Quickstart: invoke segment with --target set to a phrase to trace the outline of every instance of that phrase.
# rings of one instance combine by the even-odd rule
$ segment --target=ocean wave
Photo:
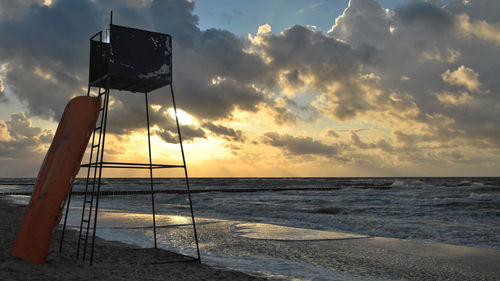
[[[406,187],[406,185],[404,181],[402,180],[395,180],[390,186],[394,188],[402,188]]]
[[[473,199],[484,200],[489,200],[500,201],[500,194],[496,193],[476,193],[472,192],[474,193],[470,193],[469,198]]]
[[[327,207],[325,208],[321,208],[311,211],[311,213],[324,214],[341,214],[345,212],[340,208],[334,207]]]

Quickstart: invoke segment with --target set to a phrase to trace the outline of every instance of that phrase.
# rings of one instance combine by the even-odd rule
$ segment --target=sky
[[[110,9],[114,12],[113,23],[170,34],[173,38],[173,81],[189,175],[195,177],[267,177],[500,176],[500,5],[497,0],[384,0],[271,0],[241,1],[219,0],[121,0],[9,0],[0,2],[0,177],[36,177],[67,102],[73,97],[86,94],[88,79],[89,36],[107,28]],[[139,94],[112,91],[104,161],[148,162],[144,96]],[[182,162],[169,90],[166,86],[151,93],[150,100],[153,163],[178,164]],[[102,176],[149,176],[148,171],[106,170]],[[183,176],[178,170],[155,171],[155,176]]]

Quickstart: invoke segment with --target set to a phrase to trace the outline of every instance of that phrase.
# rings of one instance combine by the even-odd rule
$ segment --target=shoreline
[[[115,241],[109,241],[96,237],[96,249],[94,259],[94,265],[91,266],[87,263],[75,258],[77,232],[67,228],[65,235],[65,240],[62,253],[59,255],[58,251],[59,245],[60,231],[56,231],[55,237],[45,264],[35,264],[10,256],[10,250],[17,234],[18,229],[24,215],[26,206],[13,204],[6,199],[0,197],[0,216],[2,220],[2,227],[0,231],[0,280],[132,280],[165,280],[166,276],[170,280],[235,280],[239,281],[268,280],[264,278],[253,276],[238,271],[216,268],[195,262],[179,262],[159,264],[154,264],[160,259],[169,261],[180,256],[168,251],[157,249],[146,249]]]
[[[198,232],[203,243],[202,258],[203,265],[193,262],[186,262],[162,264],[152,264],[159,259],[163,261],[180,256],[168,251],[134,246],[120,242],[106,240],[96,237],[96,248],[93,267],[75,259],[76,240],[77,231],[67,231],[62,255],[58,255],[58,240],[61,234],[56,234],[46,265],[31,264],[10,256],[9,252],[26,207],[10,202],[0,196],[0,216],[6,220],[1,231],[0,280],[29,280],[33,279],[50,280],[86,280],[90,279],[109,280],[165,280],[165,275],[170,280],[269,280],[259,276],[267,276],[272,279],[297,280],[379,280],[499,280],[500,272],[500,250],[462,246],[441,243],[372,236],[357,237],[347,240],[345,236],[354,234],[328,231],[330,238],[306,240],[297,236],[298,229],[303,237],[305,230],[323,235],[321,231],[268,224],[252,223],[240,221],[200,218],[211,222],[198,224]],[[181,225],[166,232],[164,238],[168,241],[183,241],[186,235],[186,227]],[[225,264],[232,269],[220,269],[205,264]],[[129,244],[133,241],[122,240]]]

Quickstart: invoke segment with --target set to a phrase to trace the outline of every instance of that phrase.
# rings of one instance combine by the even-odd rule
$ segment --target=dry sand
[[[95,262],[93,266],[75,259],[75,231],[67,231],[68,238],[64,244],[63,253],[59,256],[58,249],[58,244],[59,233],[56,233],[56,238],[49,253],[46,264],[35,264],[13,257],[9,253],[13,243],[24,214],[25,206],[14,205],[4,199],[0,198],[0,216],[1,220],[0,233],[0,280],[267,280],[235,271],[218,269],[193,262],[181,262],[161,264],[153,264],[154,262],[174,259],[178,260],[179,256],[167,251],[155,249],[142,249],[118,242],[112,242],[99,239],[96,243],[96,251]]]

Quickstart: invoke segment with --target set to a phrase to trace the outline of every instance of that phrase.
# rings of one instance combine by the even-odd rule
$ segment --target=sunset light
[[[349,280],[498,280],[500,273],[500,0],[129,0],[0,0],[0,218],[0,280],[291,280],[304,281]]]

